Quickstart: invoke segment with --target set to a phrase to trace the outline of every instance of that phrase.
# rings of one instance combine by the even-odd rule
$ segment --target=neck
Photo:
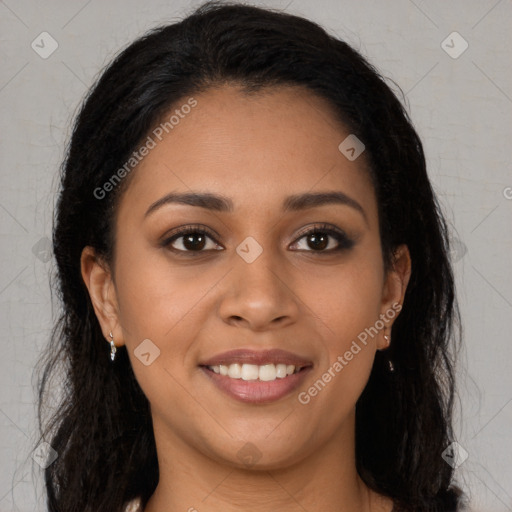
[[[241,510],[248,512],[290,512],[300,510],[311,512],[340,509],[342,503],[344,512],[382,512],[391,510],[389,501],[384,501],[368,489],[357,474],[355,461],[354,412],[349,422],[349,427],[341,430],[323,446],[294,464],[268,469],[240,468],[213,455],[209,456],[167,430],[157,417],[153,418],[159,465],[159,483],[144,512],[201,512],[207,510],[211,512],[233,512]]]

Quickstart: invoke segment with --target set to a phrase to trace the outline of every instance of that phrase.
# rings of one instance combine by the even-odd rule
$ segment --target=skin
[[[406,246],[398,247],[394,269],[384,274],[375,194],[367,173],[364,155],[351,162],[337,148],[350,132],[335,119],[326,101],[300,88],[275,88],[248,96],[232,85],[216,88],[195,96],[198,105],[142,160],[122,198],[116,220],[115,273],[87,246],[81,255],[82,274],[106,339],[112,330],[117,347],[125,344],[137,379],[150,402],[160,470],[160,481],[146,508],[146,512],[193,511],[309,511],[338,510],[342,502],[344,511],[391,511],[392,501],[369,490],[358,476],[355,465],[355,405],[368,380],[376,351],[387,348],[385,337],[397,315],[380,331],[306,406],[298,402],[297,393],[308,389],[351,346],[353,340],[397,303],[402,304],[410,273],[410,257]],[[282,348],[312,360],[313,368],[301,388],[276,402],[256,405],[239,402],[219,391],[197,366],[200,362],[233,348],[265,349]],[[201,254],[180,256],[160,244],[177,226],[202,224],[220,235],[207,241]],[[229,197],[234,202],[234,212],[218,212],[191,205],[167,204],[145,217],[148,206],[170,192],[209,192]],[[288,195],[321,191],[342,191],[360,204],[366,215],[348,205],[332,204],[283,213],[280,205]],[[302,230],[325,222],[344,230],[355,242],[352,248],[327,254],[338,242],[330,237],[329,246],[319,251]],[[150,339],[161,352],[150,366],[143,365],[133,352],[144,339]],[[235,250],[250,235],[264,250],[256,260],[248,264]],[[249,467],[237,454],[247,442],[257,447],[260,458]],[[173,248],[186,250],[183,236],[172,243]]]

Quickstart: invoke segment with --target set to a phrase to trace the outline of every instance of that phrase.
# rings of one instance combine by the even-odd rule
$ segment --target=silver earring
[[[388,359],[388,363],[389,369],[390,372],[394,372],[394,366],[391,360],[392,359]],[[388,335],[384,335],[384,339],[386,340],[386,346],[389,347],[390,345],[390,336]]]
[[[112,332],[110,332],[109,335],[111,339],[110,340],[111,351],[110,356],[112,361],[114,361],[117,349],[114,343],[113,336]]]

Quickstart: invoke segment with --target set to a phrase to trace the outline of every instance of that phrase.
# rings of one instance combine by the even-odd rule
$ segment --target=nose
[[[285,271],[285,265],[278,262],[275,254],[270,250],[265,249],[254,261],[250,262],[237,254],[234,255],[233,270],[228,273],[219,310],[222,320],[231,325],[243,326],[254,331],[262,331],[284,327],[297,321],[300,309],[300,302],[293,290],[293,278],[290,272]]]

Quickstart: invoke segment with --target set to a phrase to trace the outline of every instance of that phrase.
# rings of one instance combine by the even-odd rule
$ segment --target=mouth
[[[247,403],[259,404],[274,402],[290,394],[303,383],[306,376],[313,367],[313,363],[294,354],[277,349],[261,352],[246,350],[237,350],[221,354],[199,365],[200,368],[214,386],[222,392],[235,400]]]

